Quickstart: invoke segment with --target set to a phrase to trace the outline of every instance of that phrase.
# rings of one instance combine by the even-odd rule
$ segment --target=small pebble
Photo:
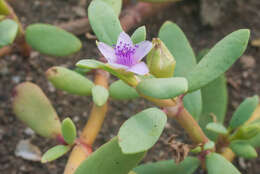
[[[35,133],[32,129],[28,127],[28,129],[27,127],[24,131],[25,134],[31,136],[35,134]]]
[[[12,80],[15,84],[18,84],[21,80],[20,76],[14,76],[13,75]]]
[[[240,63],[241,63],[243,68],[246,69],[254,68],[256,64],[256,62],[254,58],[254,57],[247,55],[245,55],[240,58]]]

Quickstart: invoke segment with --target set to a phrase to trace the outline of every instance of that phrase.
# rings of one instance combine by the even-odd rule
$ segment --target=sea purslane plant
[[[210,174],[239,174],[238,169],[231,163],[235,156],[246,158],[257,158],[257,153],[255,148],[260,147],[260,113],[258,96],[249,97],[243,101],[235,111],[228,125],[223,124],[227,107],[227,88],[224,74],[245,51],[249,40],[250,32],[246,29],[241,29],[233,32],[225,37],[209,50],[204,50],[196,56],[185,35],[177,24],[167,20],[161,27],[158,36],[151,41],[146,40],[146,26],[138,27],[130,37],[122,28],[126,28],[123,20],[121,26],[118,16],[120,12],[122,2],[118,0],[93,0],[88,8],[88,17],[91,27],[97,38],[97,48],[105,59],[83,59],[77,62],[75,70],[59,66],[52,67],[47,70],[45,75],[55,88],[65,91],[70,94],[86,97],[92,96],[93,104],[86,126],[78,137],[76,127],[70,118],[66,118],[61,122],[51,103],[39,86],[30,82],[24,82],[15,87],[13,93],[13,110],[16,116],[39,135],[56,140],[58,145],[48,150],[42,157],[42,163],[50,162],[62,156],[72,150],[64,172],[66,174],[162,174],[193,174],[200,166]],[[7,32],[6,27],[11,27],[4,42],[0,42],[1,47],[10,47],[15,37],[24,38],[22,45],[29,45],[33,49],[43,54],[58,57],[64,57],[78,51],[81,47],[81,42],[74,35],[54,26],[43,24],[35,24],[28,26],[24,33],[22,28],[18,28],[19,21],[16,16],[13,21],[0,21],[0,32]],[[102,125],[107,112],[109,99],[118,100],[132,100],[143,98],[155,104],[156,107],[149,108],[135,114],[124,122],[116,136],[93,152],[92,146]],[[138,165],[149,150],[157,142],[163,131],[168,118],[179,123],[192,141],[186,153],[180,158]],[[11,14],[10,7],[5,1],[0,0],[0,14],[5,15]],[[109,73],[119,79],[110,84],[108,84]],[[87,76],[94,75],[94,81],[90,80]],[[146,64],[143,59],[146,55]]]

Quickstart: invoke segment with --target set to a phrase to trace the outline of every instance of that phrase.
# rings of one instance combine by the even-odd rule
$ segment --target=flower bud
[[[258,123],[252,123],[254,124],[250,124],[242,126],[237,132],[236,135],[237,133],[236,137],[238,137],[240,139],[248,139],[252,138],[258,134],[259,132],[260,134],[260,124]]]
[[[153,44],[153,48],[149,53],[147,57],[147,64],[149,68],[150,73],[156,77],[160,78],[164,78],[171,77],[173,76],[176,63],[176,62],[173,56],[163,42],[158,38],[154,38],[152,42]]]

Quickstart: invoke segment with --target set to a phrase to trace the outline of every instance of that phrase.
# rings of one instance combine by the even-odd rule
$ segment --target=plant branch
[[[102,126],[107,112],[108,106],[108,102],[101,106],[102,107],[96,106],[93,102],[93,104],[89,118],[86,125],[83,130],[82,134],[81,134],[76,146],[74,147],[72,152],[71,153],[65,169],[64,174],[73,174],[79,165],[91,154],[92,150],[92,146]],[[105,71],[99,69],[95,71],[95,76],[94,81],[96,85],[100,85],[106,88],[108,88],[108,84],[109,74]]]
[[[29,57],[31,50],[30,46],[26,43],[25,39],[25,35],[23,27],[12,7],[5,1],[1,1],[1,3],[0,5],[2,9],[5,13],[5,15],[6,15],[15,21],[16,21],[19,27],[18,34],[17,38],[16,36],[15,44],[17,44],[18,49],[22,54],[25,57]],[[6,48],[5,47],[0,49],[0,56],[3,56],[10,53],[14,47],[10,47],[9,46],[8,51],[5,51],[8,49]],[[6,54],[3,54],[4,53]]]
[[[227,160],[232,161],[233,161],[236,155],[234,153],[228,146],[229,142],[225,143],[226,140],[227,142],[228,137],[223,137],[225,138],[221,138],[218,142],[218,145],[217,143],[219,153],[221,153],[221,155],[225,157]],[[249,119],[245,124],[248,124],[260,118],[260,104],[259,104],[252,115]],[[224,140],[224,144],[223,142]]]

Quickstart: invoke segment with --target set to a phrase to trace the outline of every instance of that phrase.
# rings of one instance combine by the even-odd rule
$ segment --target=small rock
[[[35,134],[35,133],[32,129],[28,127],[28,129],[27,127],[24,131],[25,134],[31,136]]]
[[[49,82],[48,83],[48,88],[50,92],[55,92],[56,90],[54,86]]]
[[[254,57],[247,55],[245,55],[241,57],[240,62],[242,65],[244,69],[254,68],[256,64],[256,62],[254,58]]]
[[[74,7],[73,8],[74,13],[75,12],[78,17],[86,17],[86,12],[85,8],[78,6]]]
[[[30,57],[31,58],[35,58],[39,57],[40,54],[38,53],[40,52],[32,51]]]
[[[79,120],[79,116],[74,116],[73,119],[74,122],[78,122]]]
[[[246,169],[247,169],[247,165],[244,158],[238,158],[238,162],[241,167],[241,168]]]
[[[41,160],[41,156],[42,154],[39,148],[36,146],[30,143],[30,140],[20,140],[18,144],[15,151],[15,155],[18,157],[20,157],[26,160],[33,161],[39,161]]]
[[[13,82],[17,84],[21,81],[21,80],[20,76],[13,76],[12,79]]]

